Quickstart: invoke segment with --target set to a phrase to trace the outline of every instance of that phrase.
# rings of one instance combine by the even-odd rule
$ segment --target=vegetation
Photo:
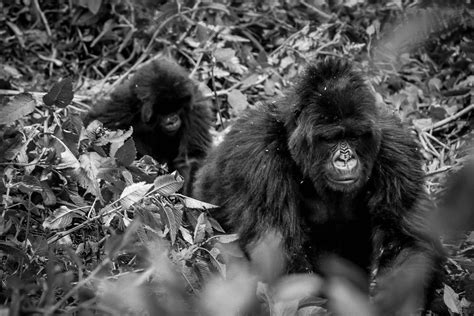
[[[422,146],[428,189],[435,199],[439,197],[447,174],[459,168],[468,157],[463,149],[472,137],[472,89],[474,80],[472,8],[467,1],[455,1],[447,5],[440,1],[414,3],[394,0],[370,3],[361,0],[315,1],[272,0],[258,1],[231,1],[76,0],[72,1],[9,0],[0,3],[0,185],[1,203],[0,234],[2,314],[71,314],[75,313],[180,315],[200,312],[209,315],[232,315],[251,303],[253,278],[243,270],[241,279],[225,282],[227,268],[222,259],[226,256],[243,256],[234,244],[237,237],[225,233],[209,213],[213,206],[179,194],[183,178],[146,156],[137,160],[132,130],[95,132],[95,127],[84,128],[81,117],[97,99],[105,95],[144,62],[157,56],[171,56],[189,70],[191,77],[200,82],[202,91],[213,100],[215,119],[215,143],[219,142],[233,122],[246,108],[282,95],[306,61],[327,56],[345,56],[366,72],[381,106],[392,108],[413,130]],[[451,257],[446,266],[447,277],[433,312],[466,315],[473,312],[474,235],[469,231],[459,230],[443,239]],[[282,284],[282,296],[274,296],[262,283],[257,287],[265,308],[278,315],[295,315],[299,305],[297,295],[322,285],[318,277],[299,279],[295,277]],[[344,283],[338,283],[332,294],[336,311],[366,315],[373,313],[365,299]],[[322,300],[310,302],[297,315],[321,315],[327,312]]]

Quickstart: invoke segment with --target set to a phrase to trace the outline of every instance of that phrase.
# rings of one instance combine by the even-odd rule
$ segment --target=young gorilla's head
[[[369,177],[380,146],[381,135],[377,121],[378,113],[373,95],[360,75],[354,71],[348,63],[340,60],[329,59],[318,64],[309,66],[297,85],[293,97],[296,101],[293,105],[293,123],[288,124],[289,134],[288,145],[293,158],[301,169],[305,177],[311,180],[318,191],[328,190],[342,192],[354,192],[361,188],[367,181]]]
[[[157,59],[145,65],[136,73],[132,79],[132,89],[142,103],[141,110],[141,119],[143,123],[154,130],[171,136],[177,133],[181,127],[183,115],[189,111],[193,103],[195,86],[184,70],[175,63],[164,59]]]

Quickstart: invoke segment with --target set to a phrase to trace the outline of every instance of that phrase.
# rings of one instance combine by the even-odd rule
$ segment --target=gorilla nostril
[[[351,156],[347,157],[337,157],[333,162],[334,167],[341,170],[345,170],[349,171],[353,169],[357,166],[357,159]]]

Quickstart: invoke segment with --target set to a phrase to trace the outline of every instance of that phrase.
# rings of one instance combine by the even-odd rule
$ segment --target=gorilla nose
[[[345,154],[347,155],[340,155],[333,160],[333,164],[335,168],[348,171],[354,169],[357,165],[357,159],[356,159],[351,155]]]

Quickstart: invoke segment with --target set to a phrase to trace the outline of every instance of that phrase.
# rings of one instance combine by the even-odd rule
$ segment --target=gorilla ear
[[[153,104],[149,103],[151,102],[147,102],[143,104],[141,111],[141,118],[143,122],[148,123],[151,121],[153,114]]]

